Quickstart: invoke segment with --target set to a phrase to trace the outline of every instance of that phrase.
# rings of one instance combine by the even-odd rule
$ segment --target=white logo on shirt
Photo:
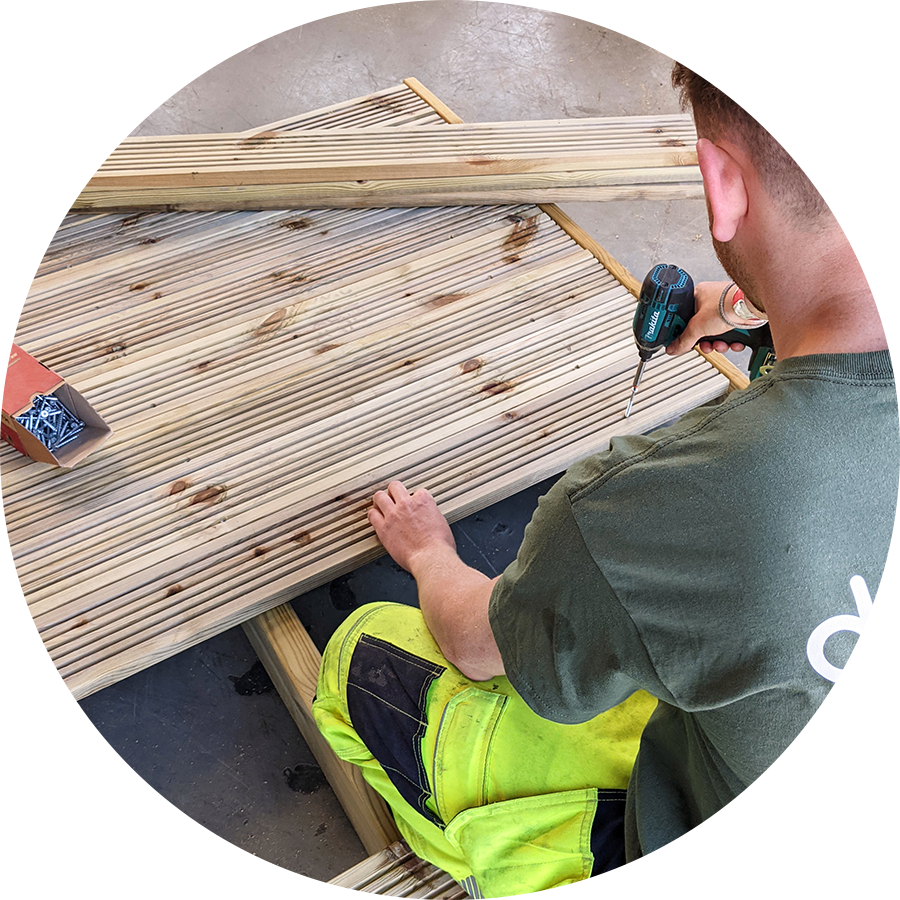
[[[826,641],[833,635],[842,631],[850,631],[860,635],[862,625],[872,608],[873,604],[866,582],[861,576],[856,575],[851,578],[849,583],[857,607],[858,615],[837,615],[826,620],[814,629],[807,643],[807,654],[810,664],[817,673],[831,682],[835,682],[842,671],[827,660],[824,651]]]

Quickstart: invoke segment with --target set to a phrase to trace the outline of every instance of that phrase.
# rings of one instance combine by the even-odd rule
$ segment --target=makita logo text
[[[648,327],[651,332],[655,330],[658,319],[661,312],[658,308],[652,314],[648,323]]]

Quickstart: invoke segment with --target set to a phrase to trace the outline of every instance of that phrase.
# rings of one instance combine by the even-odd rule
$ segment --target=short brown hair
[[[820,223],[824,215],[830,218],[830,212],[824,200],[807,176],[782,146],[759,122],[728,96],[705,79],[677,61],[672,70],[672,86],[679,91],[682,109],[692,108],[699,135],[713,141],[726,134],[730,136],[746,150],[767,193],[784,208],[794,222],[807,224]]]

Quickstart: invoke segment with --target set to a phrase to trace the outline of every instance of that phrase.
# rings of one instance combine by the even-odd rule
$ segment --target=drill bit
[[[637,388],[642,376],[646,361],[643,357],[639,362],[632,386],[632,390],[625,414],[625,418],[629,417],[631,412]]]

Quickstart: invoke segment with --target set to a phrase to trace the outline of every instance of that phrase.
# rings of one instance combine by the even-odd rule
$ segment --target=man
[[[461,562],[449,527],[428,493],[395,482],[376,494],[368,517],[388,553],[416,578],[424,627],[409,608],[366,607],[340,629],[327,650],[316,708],[320,724],[339,754],[362,765],[370,781],[388,798],[413,848],[489,895],[516,893],[576,880],[655,850],[712,816],[766,770],[811,718],[853,646],[853,635],[826,623],[855,612],[854,596],[876,592],[888,550],[897,492],[898,422],[892,368],[875,302],[849,243],[819,194],[777,142],[729,98],[679,64],[672,81],[694,113],[712,240],[722,265],[737,285],[705,283],[697,287],[698,311],[669,353],[685,353],[704,336],[724,333],[735,323],[769,322],[778,363],[749,387],[650,435],[614,439],[609,450],[573,466],[540,502],[514,564],[493,580]],[[409,740],[392,745],[410,720]]]

